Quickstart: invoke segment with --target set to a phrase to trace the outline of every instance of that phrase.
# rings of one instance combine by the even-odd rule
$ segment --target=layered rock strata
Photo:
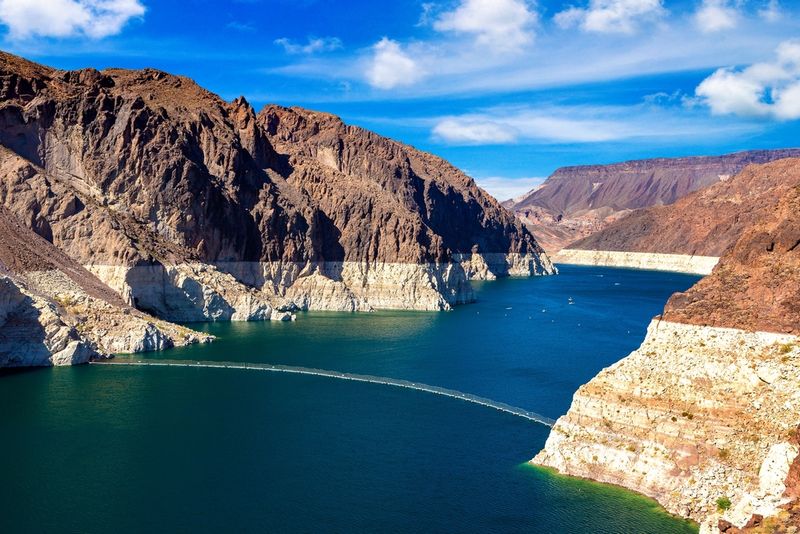
[[[5,208],[0,208],[0,367],[5,367],[77,364],[119,352],[136,352],[165,349],[178,345],[208,341],[210,337],[147,315],[126,305],[121,298],[90,273],[51,244],[20,223]]]
[[[800,423],[800,338],[789,335],[690,325],[655,320],[651,325],[642,346],[620,362],[606,369],[576,392],[568,414],[558,420],[543,449],[532,462],[554,468],[563,473],[628,487],[658,500],[669,512],[700,522],[703,532],[716,532],[720,519],[742,528],[754,515],[771,516],[781,513],[781,507],[792,500],[785,495],[788,472],[800,449],[790,442]],[[726,500],[731,501],[730,509],[723,510]]]
[[[790,157],[800,157],[800,149],[750,151],[718,156],[646,159],[607,165],[593,165],[566,167],[557,170],[543,184],[522,197],[503,204],[510,209],[532,230],[548,252],[555,252],[566,247],[572,248],[571,243],[600,231],[632,211],[654,206],[669,205],[695,191],[726,180],[737,174],[749,164],[759,164]],[[618,250],[614,248],[599,248],[598,250]]]
[[[735,532],[760,528],[785,529],[797,518],[800,484],[797,432],[800,427],[800,214],[800,160],[787,160],[748,168],[710,197],[704,192],[697,196],[719,206],[719,213],[737,229],[719,228],[718,235],[739,231],[712,273],[686,292],[672,295],[661,317],[654,320],[641,347],[579,389],[568,413],[557,422],[544,448],[532,461],[568,474],[618,484],[652,496],[672,512],[698,521],[702,532]],[[698,218],[701,214],[684,212],[686,219]]]
[[[680,254],[664,254],[641,252],[628,252],[595,250],[563,249],[553,256],[553,262],[560,263],[578,265],[612,267],[667,271],[703,275],[709,275],[720,259],[712,256],[696,256]]]
[[[346,124],[329,114],[270,106],[257,114],[243,98],[227,103],[187,79],[152,70],[58,71],[4,54],[0,55],[0,185],[0,204],[113,288],[128,303],[166,319],[180,321],[286,319],[294,309],[368,310],[376,308],[441,309],[472,300],[470,278],[552,273],[554,269],[530,233],[468,177],[439,158]]]

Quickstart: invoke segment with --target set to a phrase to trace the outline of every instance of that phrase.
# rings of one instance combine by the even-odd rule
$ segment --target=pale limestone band
[[[91,264],[84,266],[132,305],[172,321],[215,320],[257,320],[285,318],[284,310],[310,310],[365,311],[377,309],[422,310],[448,310],[454,305],[471,302],[474,298],[470,280],[489,280],[506,276],[531,276],[554,273],[555,269],[546,255],[507,253],[476,253],[467,255],[454,255],[451,262],[421,264],[381,262],[218,262],[214,264],[188,263],[175,265],[131,266]]]
[[[553,261],[557,263],[581,265],[631,268],[677,272],[690,274],[709,275],[719,261],[719,257],[670,254],[591,250],[569,249],[563,249],[554,255]]]
[[[788,499],[784,496],[787,471],[799,452],[790,435],[800,422],[797,409],[800,397],[800,338],[789,335],[674,323],[653,319],[643,344],[627,357],[605,369],[577,391],[567,414],[558,420],[543,449],[531,462],[568,474],[623,486],[650,496],[662,504],[668,511],[698,521],[703,533],[717,532],[716,525],[720,517],[741,528],[754,513],[772,517]],[[725,512],[717,507],[717,498],[728,497],[733,505]]]

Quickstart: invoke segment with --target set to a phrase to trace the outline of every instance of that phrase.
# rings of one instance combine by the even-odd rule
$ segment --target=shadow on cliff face
[[[38,365],[47,365],[51,353],[47,343],[47,333],[44,326],[40,321],[41,311],[35,306],[32,298],[22,293],[16,285],[8,279],[0,281],[0,367],[8,367]]]
[[[40,154],[40,140],[38,124],[34,122],[26,122],[21,109],[16,106],[9,106],[0,111],[0,144],[8,148],[37,165],[41,166],[42,162]]]
[[[140,310],[168,321],[187,322],[217,320],[229,320],[234,312],[233,307],[220,295],[188,276],[183,276],[173,269],[167,269],[163,264],[152,264],[148,265],[138,265],[128,270],[125,277],[125,282],[129,287],[133,305]]]

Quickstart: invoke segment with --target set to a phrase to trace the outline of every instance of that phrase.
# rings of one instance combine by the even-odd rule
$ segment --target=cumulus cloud
[[[605,33],[631,33],[635,31],[640,23],[659,18],[666,13],[663,4],[663,0],[591,0],[586,8],[572,7],[556,14],[555,21],[561,28],[579,27],[586,31]]]
[[[730,0],[702,0],[700,5],[694,16],[696,26],[704,33],[711,33],[736,28],[740,17],[738,2]]]
[[[454,10],[441,14],[434,22],[434,29],[441,32],[450,32],[474,36],[478,44],[497,51],[511,51],[520,49],[534,41],[534,27],[538,21],[538,15],[525,0],[462,0]]]
[[[367,81],[371,86],[381,89],[390,89],[401,86],[411,85],[421,79],[423,72],[419,64],[404,50],[398,42],[387,38],[383,39],[373,46],[372,55],[366,74]]]
[[[744,69],[725,68],[719,69],[703,81],[695,90],[697,100],[710,108],[714,115],[735,115],[755,117],[769,117],[781,120],[792,120],[800,118],[800,41],[786,41],[777,48],[775,60],[771,62],[755,63]]]
[[[34,37],[56,37],[61,38],[83,36],[98,39],[119,33],[130,19],[143,16],[146,10],[139,0],[0,0],[0,23],[8,27],[9,35],[12,39],[22,39]]]

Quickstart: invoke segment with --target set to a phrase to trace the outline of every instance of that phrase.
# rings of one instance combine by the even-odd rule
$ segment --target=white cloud
[[[437,122],[432,132],[435,139],[451,144],[466,145],[506,144],[521,141],[530,140],[550,142],[587,143],[602,142],[629,137],[634,134],[624,123],[598,118],[575,118],[581,116],[580,112],[572,113],[561,110],[542,111],[525,108],[503,108],[484,113],[442,118]]]
[[[325,37],[317,38],[309,37],[306,44],[301,44],[293,41],[287,38],[279,38],[274,41],[275,44],[283,47],[286,52],[290,54],[311,54],[336,50],[342,48],[342,43],[340,39],[335,37]]]
[[[463,0],[455,10],[443,13],[434,23],[434,29],[441,32],[451,32],[471,35],[475,37],[478,44],[496,51],[509,51],[518,50],[532,42],[534,38],[533,28],[538,20],[538,15],[525,0]]]
[[[557,105],[521,106],[501,106],[461,115],[429,119],[433,140],[454,145],[485,145],[519,143],[544,145],[551,144],[590,144],[623,141],[669,141],[701,136],[707,139],[720,135],[730,138],[743,132],[751,132],[760,127],[756,124],[732,124],[720,119],[709,120],[705,113],[699,113],[680,107],[680,100],[676,95],[667,105],[661,106],[651,101],[629,106],[567,106]]]
[[[502,144],[514,142],[520,134],[511,125],[478,118],[464,118],[447,118],[440,121],[433,129],[434,137],[443,141],[455,144]]]
[[[517,198],[527,193],[544,182],[545,177],[525,177],[519,178],[497,177],[476,178],[476,184],[500,201]]]
[[[782,16],[782,12],[780,4],[778,0],[769,0],[758,12],[759,16],[765,20],[769,22],[775,22],[779,20]]]
[[[605,33],[631,33],[635,31],[640,23],[656,19],[666,14],[663,4],[663,0],[590,0],[589,5],[585,8],[572,7],[556,14],[554,20],[561,28],[568,28],[578,26],[585,31]]]
[[[84,36],[98,39],[119,33],[127,22],[132,18],[144,16],[145,8],[138,0],[0,0],[0,23],[8,27],[10,37],[15,40],[36,37],[67,37]]]
[[[536,46],[530,46],[518,53],[487,53],[486,47],[478,45],[474,35],[435,33],[428,38],[394,42],[402,54],[415,64],[410,82],[389,84],[395,98],[428,98],[455,95],[478,95],[553,88],[644,76],[715,69],[722,65],[742,65],[760,61],[784,40],[798,37],[796,22],[800,7],[784,2],[780,3],[784,15],[772,23],[757,15],[757,10],[767,5],[767,0],[749,0],[750,13],[746,23],[739,24],[734,38],[720,38],[719,34],[699,32],[693,20],[699,0],[689,0],[686,8],[680,8],[677,2],[664,0],[663,4],[671,11],[646,26],[639,20],[640,31],[634,34],[604,34],[602,40],[593,32],[564,32],[550,24],[537,27]],[[271,69],[272,73],[338,82],[343,79],[367,83],[354,83],[350,97],[365,99],[385,98],[385,93],[369,90],[376,86],[366,77],[375,62],[376,50],[370,47],[354,54],[331,57],[304,56],[293,64]],[[590,0],[571,0],[587,8]],[[433,12],[434,22],[441,15]]]
[[[404,51],[398,42],[387,38],[383,39],[373,46],[373,55],[366,73],[367,80],[371,86],[381,89],[390,89],[401,86],[410,85],[421,79],[423,72],[417,62]]]
[[[698,100],[709,107],[714,115],[735,115],[757,117],[769,117],[781,120],[792,120],[800,118],[800,41],[786,41],[776,49],[776,59],[772,62],[755,63],[744,69],[725,68],[719,69],[701,83],[695,91]]]
[[[709,33],[732,29],[737,26],[741,15],[738,8],[738,2],[730,0],[703,0],[695,14],[695,23],[702,32]]]
[[[433,20],[433,14],[437,4],[430,2],[426,2],[421,4],[422,11],[416,26],[420,27],[427,26],[431,24]]]

